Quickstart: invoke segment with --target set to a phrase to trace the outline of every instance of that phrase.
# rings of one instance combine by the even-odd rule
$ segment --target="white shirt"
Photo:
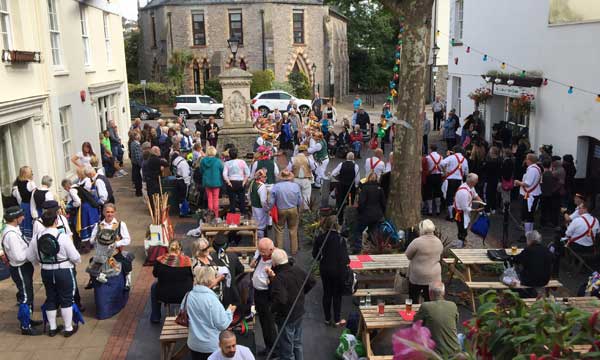
[[[447,177],[447,179],[453,179],[462,181],[463,177],[469,173],[468,161],[462,154],[458,153],[457,154],[453,154],[443,159],[440,165]],[[462,167],[459,167],[459,164],[462,160]]]
[[[104,204],[108,199],[108,192],[106,188],[106,186],[103,180],[98,178],[98,174],[95,175],[93,179],[92,179],[95,184],[96,188],[96,191],[99,198],[99,202],[100,204]],[[91,185],[90,188],[91,190]]]
[[[259,256],[258,262],[252,277],[252,283],[254,288],[258,290],[268,290],[269,284],[269,278],[265,270],[268,267],[272,267],[272,260],[263,261],[263,257],[259,254],[254,257]]]
[[[211,354],[208,358],[208,360],[256,360],[250,349],[244,346],[240,345],[236,345],[236,351],[234,357],[225,357],[220,349]]]
[[[35,189],[31,195],[30,210],[32,218],[34,219],[38,217],[37,208],[34,198],[35,191],[37,191],[37,189]],[[54,195],[47,186],[43,185],[39,187],[39,190],[48,190],[45,194],[45,201],[48,201],[55,200]]]
[[[368,174],[372,171],[376,174],[378,178],[385,172],[386,165],[384,161],[376,157],[372,157],[365,160],[365,173]]]
[[[432,103],[432,108],[433,112],[442,112],[444,108],[444,104],[442,102],[436,101]]]
[[[122,247],[130,245],[131,240],[126,223],[122,220],[120,223],[120,233],[119,235],[120,239],[115,242],[115,247]],[[94,244],[99,229],[99,225],[103,229],[117,229],[119,221],[113,218],[112,222],[108,223],[104,220],[94,226],[91,236],[90,240],[90,244]]]
[[[62,229],[64,229],[64,233],[72,240],[72,232],[69,225],[68,221],[66,217],[62,215],[58,215],[56,222],[58,231],[63,233]],[[37,234],[42,232],[47,229],[42,223],[40,219],[36,219],[33,223],[32,237],[35,238]]]
[[[78,157],[78,161],[80,166],[84,168],[90,166],[91,166],[91,162],[92,156],[90,155],[84,155],[83,152],[79,151],[81,152],[77,152],[76,156]]]
[[[598,220],[588,213],[586,213],[574,219],[569,225],[566,231],[565,235],[570,238],[580,237],[579,239],[574,241],[576,243],[582,246],[593,246],[593,238],[588,235],[589,230],[588,223],[592,228],[592,233],[595,238],[600,228]],[[579,236],[586,234],[585,236],[581,237]]]
[[[81,200],[79,196],[78,195],[77,188],[74,186],[72,186],[67,193],[66,200],[67,204],[71,203],[71,207],[77,208],[81,206]]]
[[[428,172],[430,175],[441,174],[441,163],[443,159],[441,155],[436,152],[431,152],[430,154],[426,156],[426,158],[428,165]]]
[[[523,186],[520,187],[520,194],[524,197],[526,194],[526,188],[530,196],[539,196],[541,193],[541,179],[542,171],[537,165],[533,164],[528,166],[522,180]]]
[[[570,220],[572,221],[577,218],[580,217],[579,208],[580,210],[580,204],[571,215],[569,215]]]
[[[41,236],[48,233],[53,235],[57,238],[60,248],[56,259],[61,263],[53,264],[42,264],[41,268],[45,270],[62,269],[69,269],[74,267],[74,264],[77,264],[81,262],[80,254],[76,249],[71,239],[67,235],[60,233],[58,229],[54,228],[47,228],[32,239],[27,251],[27,259],[34,264],[40,263],[37,242]]]
[[[470,222],[470,214],[472,210],[472,202],[474,198],[478,196],[475,188],[471,188],[464,182],[457,190],[454,200],[454,208],[458,211],[463,211],[463,217],[464,227],[467,228]]]
[[[359,166],[356,164],[355,163],[354,169],[355,173],[355,177],[354,182],[356,187],[357,186],[358,187],[360,183],[360,177]],[[332,176],[337,177],[340,173],[342,166],[344,162],[340,162],[334,169],[331,174]]]
[[[27,251],[29,244],[23,236],[19,227],[7,224],[3,231],[0,241],[2,241],[2,248],[9,261],[11,266],[16,267],[23,265],[27,262]]]
[[[14,186],[12,190],[12,195],[16,198],[19,205],[23,202],[22,201],[21,195],[17,186]],[[36,186],[34,182],[31,180],[30,179],[27,183],[27,191],[32,192],[35,190]],[[32,198],[30,202],[34,202]]]
[[[227,180],[231,181],[242,181],[250,176],[250,170],[245,161],[240,159],[233,159],[225,162],[223,170],[223,178],[226,182]]]
[[[191,169],[188,162],[181,156],[177,156],[173,161],[174,166],[175,164],[176,170],[176,175],[179,177],[183,178],[184,181],[187,186],[191,183]]]
[[[322,145],[321,140],[317,141],[312,138],[310,138],[309,142],[308,153],[312,155],[313,154],[319,152],[321,149],[322,151]]]

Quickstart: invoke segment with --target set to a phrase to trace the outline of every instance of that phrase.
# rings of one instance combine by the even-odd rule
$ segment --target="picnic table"
[[[250,246],[228,247],[227,251],[236,252],[250,252],[250,250],[256,249],[258,238],[258,228],[256,223],[253,219],[239,225],[229,225],[225,223],[215,224],[202,224],[201,229],[201,235],[208,239],[211,246],[215,237],[219,234],[226,234],[230,232],[248,232],[251,234],[252,242]]]
[[[172,360],[183,359],[190,350],[187,346],[188,328],[175,323],[175,316],[166,317],[160,335],[160,360]],[[248,331],[254,331],[254,320],[248,322]],[[178,349],[176,346],[178,341],[182,341],[184,342]]]
[[[455,272],[462,280],[468,282],[472,282],[472,268],[481,265],[485,265],[500,264],[501,262],[490,259],[487,255],[487,249],[451,249],[451,253],[455,256],[455,261],[452,265],[450,280]],[[464,274],[455,269],[457,264],[461,264],[465,266],[466,269]],[[511,249],[505,249],[507,254],[511,255]],[[517,249],[517,254],[523,250],[521,249]]]
[[[555,300],[560,303],[564,303],[564,299],[568,299],[568,306],[582,310],[593,314],[596,310],[600,309],[600,300],[595,297],[556,297]],[[532,299],[522,299],[527,305],[531,305],[539,299],[530,298]]]
[[[413,322],[405,320],[400,316],[399,311],[405,309],[405,305],[385,305],[383,316],[378,315],[378,306],[368,306],[360,308],[361,320],[359,331],[361,333],[367,356],[368,359],[375,359],[380,357],[373,354],[371,346],[372,339],[371,334],[373,331],[400,327],[409,325]],[[420,304],[413,304],[411,309],[415,312],[419,311]]]
[[[378,271],[394,271],[407,269],[409,265],[409,261],[405,254],[381,254],[377,255],[351,255],[349,267],[355,272]]]

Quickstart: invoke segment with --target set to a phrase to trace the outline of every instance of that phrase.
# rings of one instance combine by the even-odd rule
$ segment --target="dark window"
[[[214,98],[210,98],[210,102],[211,101],[216,104],[217,103],[219,102],[215,99]]]
[[[196,13],[197,14],[192,14],[193,30],[193,45],[198,46],[202,46],[206,45],[205,21],[204,14],[200,14]]]
[[[151,13],[151,19],[152,37],[152,47],[156,47],[157,46],[156,31],[156,24],[155,17],[154,13]]]
[[[283,100],[287,100],[291,99],[291,96],[285,93],[279,93],[279,98]]]
[[[184,96],[180,97],[176,97],[176,103],[196,103],[196,97],[187,97]]]
[[[279,95],[276,93],[269,93],[261,95],[260,99],[264,99],[268,100],[273,99],[279,99]]]
[[[203,103],[207,104],[210,103],[210,98],[208,97],[200,97],[200,102]]]
[[[229,25],[230,37],[237,37],[239,40],[239,44],[243,44],[243,34],[242,13],[240,12],[236,12],[234,13],[229,13]]]
[[[304,44],[304,15],[303,11],[294,10],[293,15],[293,28],[294,44]]]

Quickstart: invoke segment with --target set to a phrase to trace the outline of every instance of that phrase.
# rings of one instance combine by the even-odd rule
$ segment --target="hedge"
[[[161,83],[155,82],[148,82],[146,85],[146,100],[148,105],[157,106],[167,104],[173,104],[178,91],[176,87]],[[143,86],[139,84],[130,84],[128,85],[129,95],[131,100],[135,100],[141,103],[144,103],[144,93]]]

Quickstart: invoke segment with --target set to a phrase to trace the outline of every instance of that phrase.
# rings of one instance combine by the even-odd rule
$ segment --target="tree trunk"
[[[393,146],[393,170],[391,174],[390,193],[388,201],[388,217],[392,219],[399,229],[408,229],[417,225],[420,220],[421,200],[421,159],[423,126],[421,114],[424,110],[426,91],[426,78],[431,37],[431,18],[434,0],[380,0],[382,4],[399,16],[404,27],[398,89],[399,103],[397,111],[398,122],[395,126],[395,138]]]

